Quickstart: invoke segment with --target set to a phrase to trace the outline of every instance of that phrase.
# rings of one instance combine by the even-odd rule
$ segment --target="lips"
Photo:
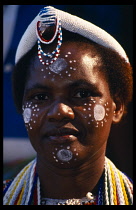
[[[46,132],[45,137],[46,138],[51,141],[55,142],[56,143],[64,143],[73,141],[77,140],[77,139],[79,135],[79,131],[74,129],[64,128],[60,129],[55,129],[48,132]]]

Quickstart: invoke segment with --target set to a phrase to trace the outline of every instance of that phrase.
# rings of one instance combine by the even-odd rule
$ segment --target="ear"
[[[113,119],[113,123],[117,123],[120,122],[122,117],[124,113],[124,105],[120,98],[119,97],[115,97],[114,100],[113,104],[114,102],[114,108]]]

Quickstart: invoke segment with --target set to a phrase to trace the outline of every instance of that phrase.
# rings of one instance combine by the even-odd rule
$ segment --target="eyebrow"
[[[78,80],[70,84],[70,87],[73,88],[79,87],[81,86],[84,87],[82,86],[87,87],[90,89],[94,91],[100,92],[100,91],[97,85],[93,83],[92,83],[89,81],[82,79],[80,80]]]
[[[49,86],[43,85],[39,83],[35,83],[37,84],[34,84],[31,86],[25,89],[25,94],[26,94],[31,91],[38,89],[46,90],[50,90],[51,88]]]
[[[87,80],[81,79],[82,80],[78,80],[76,81],[71,83],[70,86],[73,87],[77,87],[82,85],[85,86],[95,86],[96,88],[96,85],[89,82]]]

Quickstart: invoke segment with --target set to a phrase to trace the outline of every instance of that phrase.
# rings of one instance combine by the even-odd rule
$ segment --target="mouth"
[[[60,144],[64,143],[76,141],[79,135],[79,131],[78,131],[74,129],[65,128],[61,129],[56,129],[46,133],[45,136],[45,138],[49,140],[50,141],[57,143],[62,143]]]

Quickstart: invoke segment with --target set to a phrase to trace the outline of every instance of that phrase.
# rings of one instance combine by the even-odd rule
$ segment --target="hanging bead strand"
[[[58,16],[57,18],[56,12],[54,8],[49,6],[50,7],[46,7],[40,11],[39,15],[39,19],[37,23],[37,27],[36,32],[38,39],[38,55],[40,62],[44,65],[49,65],[56,61],[58,57],[60,52],[60,48],[62,44],[62,36],[61,21],[59,18]],[[55,39],[58,34],[57,48],[56,46],[56,49],[52,51],[54,52],[48,53],[43,52],[42,48],[41,47],[41,42],[44,44],[48,44],[52,43]],[[43,34],[46,30],[46,28],[52,26],[50,25],[55,25],[55,31],[53,36],[50,40],[46,40],[43,38]],[[52,60],[49,61],[47,60],[45,61],[44,62],[42,56],[46,57]]]
[[[59,55],[61,44],[62,46],[62,33],[61,26],[61,22],[59,21],[58,36],[58,40],[56,49],[52,52],[50,53],[44,53],[42,49],[40,44],[40,40],[38,38],[38,55],[40,62],[44,65],[49,65],[53,63],[55,61],[56,61]],[[48,60],[45,62],[43,61],[42,56],[42,55],[46,57],[52,58],[50,62]]]

